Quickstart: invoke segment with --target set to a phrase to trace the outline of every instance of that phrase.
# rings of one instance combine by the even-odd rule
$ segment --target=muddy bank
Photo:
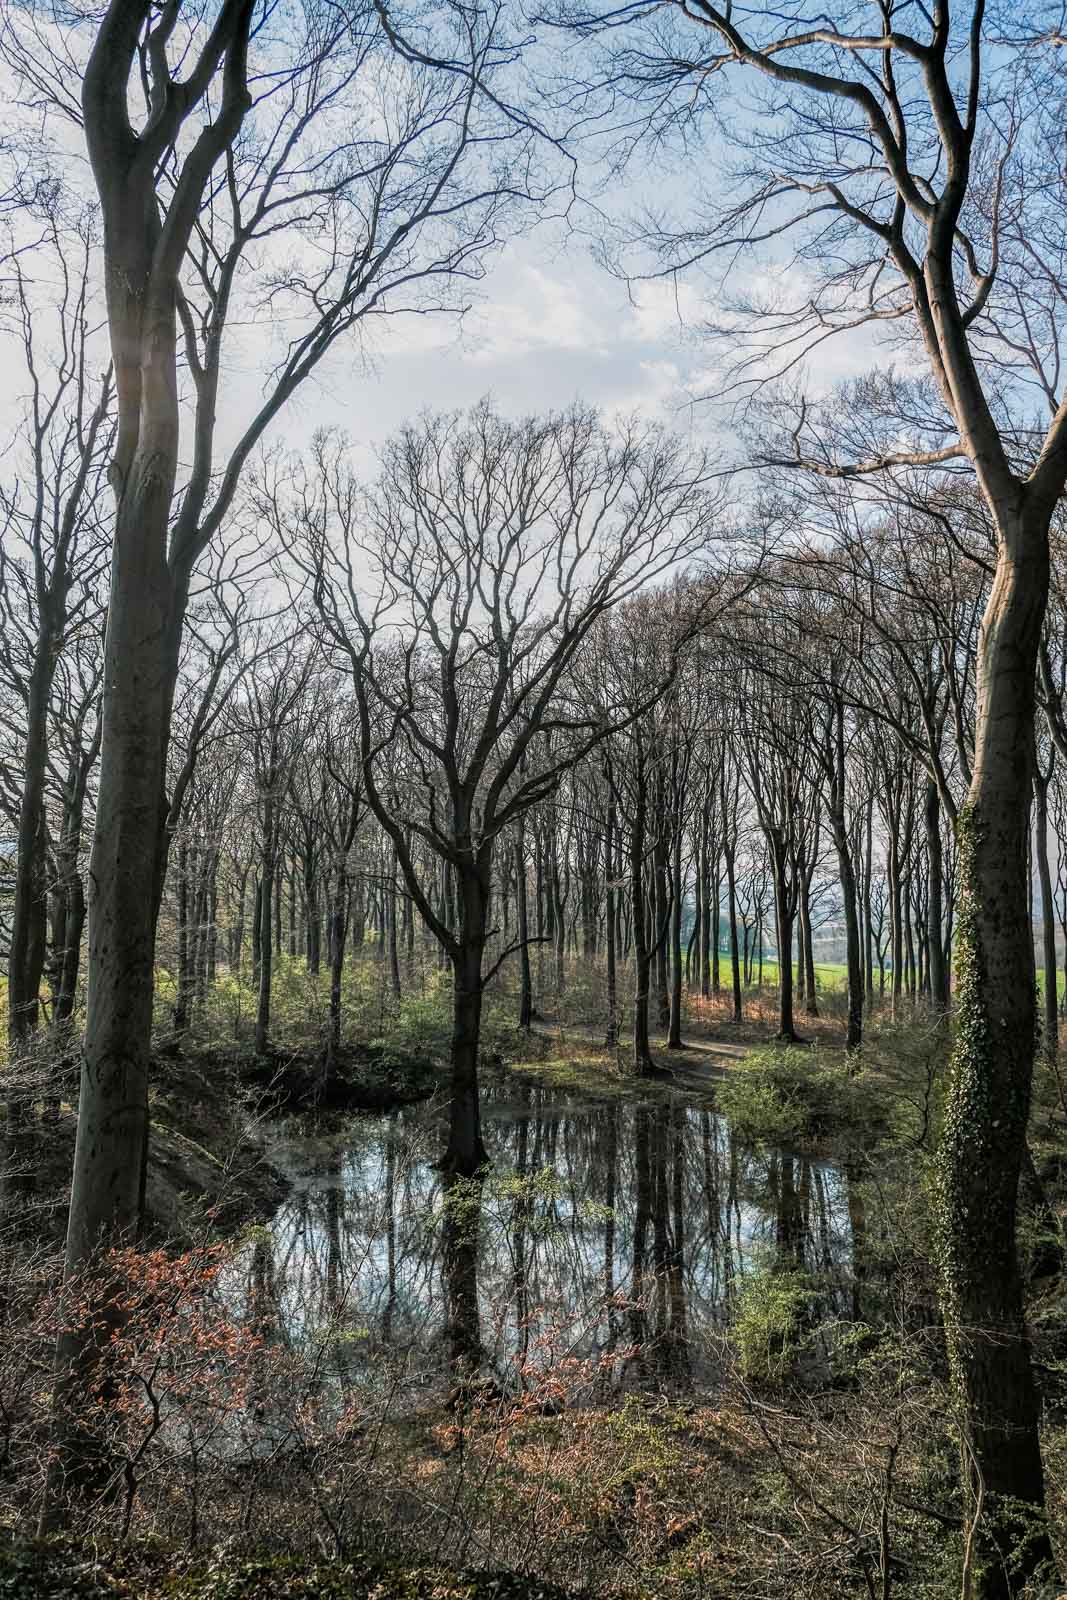
[[[283,1053],[245,1058],[238,1071],[245,1093],[254,1096],[270,1115],[291,1115],[302,1112],[387,1111],[427,1100],[444,1082],[443,1069],[413,1055],[368,1046],[343,1050],[332,1071],[327,1074],[321,1056]]]

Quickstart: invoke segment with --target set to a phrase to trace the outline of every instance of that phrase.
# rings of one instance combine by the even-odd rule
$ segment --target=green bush
[[[443,981],[434,983],[426,994],[413,994],[402,999],[371,1044],[385,1065],[401,1065],[413,1058],[425,1061],[446,1058],[449,1051],[452,1022],[451,1013],[451,996]]]
[[[815,1050],[801,1052],[794,1049],[770,1048],[753,1053],[738,1063],[716,1089],[716,1105],[741,1139],[749,1142],[782,1145],[816,1145],[843,1133],[866,1141],[885,1124],[885,1105],[880,1085],[868,1074],[855,1072],[843,1061],[822,1058]]]
[[[742,1375],[748,1380],[762,1382],[780,1382],[787,1376],[805,1340],[805,1320],[814,1289],[805,1273],[773,1262],[758,1267],[743,1278],[738,1295],[733,1319],[733,1336]]]

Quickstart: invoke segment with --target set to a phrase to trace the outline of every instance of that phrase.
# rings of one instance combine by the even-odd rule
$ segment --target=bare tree
[[[643,710],[611,690],[592,698],[581,674],[585,651],[599,619],[642,586],[709,544],[717,530],[720,502],[709,487],[709,461],[648,426],[630,426],[614,437],[584,411],[508,424],[484,404],[468,417],[430,417],[389,444],[377,485],[362,497],[327,441],[318,453],[318,503],[300,502],[304,546],[324,623],[349,664],[358,712],[366,802],[393,843],[408,891],[447,954],[453,970],[452,1119],[446,1165],[465,1175],[484,1164],[477,1090],[478,1052],[484,987],[518,943],[507,944],[484,966],[491,927],[491,870],[498,839],[538,802],[552,796],[562,776],[613,730]],[[421,840],[454,877],[459,911],[454,927],[435,909],[411,851],[411,837]],[[675,671],[678,650],[700,607],[695,595],[684,626],[675,631],[646,704],[657,699]]]
[[[13,1048],[35,1029],[46,950],[47,858],[45,802],[49,754],[49,712],[56,672],[62,654],[79,631],[92,630],[102,607],[101,591],[110,527],[101,501],[112,399],[110,373],[98,380],[91,367],[99,354],[92,337],[91,282],[93,267],[93,218],[84,216],[75,230],[68,229],[49,211],[32,255],[36,274],[54,274],[59,288],[52,307],[43,301],[20,253],[12,259],[13,300],[29,385],[26,417],[15,459],[15,477],[0,488],[0,510],[6,525],[0,548],[0,607],[4,622],[0,672],[24,711],[11,938],[8,959],[8,1033]]]

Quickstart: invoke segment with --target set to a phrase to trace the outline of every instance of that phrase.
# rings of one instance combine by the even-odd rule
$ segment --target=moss
[[[595,1054],[580,1054],[576,1052],[523,1063],[513,1069],[523,1078],[542,1086],[563,1093],[592,1096],[599,1099],[625,1098],[648,1090],[646,1081],[621,1073],[615,1053],[605,1051]]]
[[[992,1051],[991,1025],[986,1000],[988,979],[978,922],[976,886],[981,829],[972,807],[964,807],[957,820],[958,874],[956,958],[956,1013],[948,1092],[944,1111],[941,1141],[934,1164],[937,1263],[940,1275],[942,1305],[954,1374],[958,1381],[965,1328],[970,1325],[969,1286],[1002,1266],[989,1258],[991,1207],[998,1203],[991,1177],[1001,1166],[1005,1141],[1018,1138],[1026,1121],[1026,1105],[998,1082]]]

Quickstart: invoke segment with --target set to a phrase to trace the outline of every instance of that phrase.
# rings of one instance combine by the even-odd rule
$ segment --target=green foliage
[[[160,1600],[528,1600],[565,1600],[565,1592],[553,1585],[515,1573],[487,1572],[451,1572],[440,1567],[400,1561],[389,1562],[359,1552],[331,1561],[280,1555],[253,1555],[225,1552],[207,1560],[192,1560],[153,1544],[100,1548],[64,1539],[0,1544],[0,1600]]]
[[[793,1049],[772,1047],[754,1052],[736,1064],[716,1090],[716,1104],[741,1139],[747,1142],[810,1147],[843,1135],[862,1141],[872,1137],[885,1122],[886,1108],[879,1084],[868,1074],[855,1072],[843,1059]]]
[[[684,1458],[676,1437],[686,1420],[674,1414],[651,1412],[638,1395],[627,1394],[619,1408],[607,1414],[604,1419],[604,1432],[612,1442],[612,1464],[615,1476],[631,1482],[644,1478],[655,1478],[678,1468]]]
[[[450,993],[442,982],[435,982],[428,992],[404,997],[386,1020],[382,1032],[372,1040],[372,1046],[386,1066],[404,1064],[412,1057],[430,1060],[448,1058],[452,1023]]]
[[[788,1376],[806,1338],[805,1324],[814,1291],[806,1273],[772,1261],[760,1265],[742,1280],[735,1309],[732,1330],[741,1372],[750,1381],[778,1383]]]
[[[606,1051],[595,1052],[578,1048],[572,1045],[565,1055],[547,1056],[523,1063],[523,1074],[552,1092],[585,1096],[598,1100],[630,1099],[648,1092],[647,1081],[636,1078],[631,1068],[620,1070],[618,1053]]]

